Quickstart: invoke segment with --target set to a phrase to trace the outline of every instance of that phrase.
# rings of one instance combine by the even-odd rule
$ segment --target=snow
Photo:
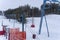
[[[27,40],[31,39],[30,40],[60,40],[60,15],[55,15],[55,14],[48,15],[46,17],[47,18],[47,22],[48,22],[49,33],[50,37],[47,36],[46,24],[45,24],[45,20],[43,19],[43,25],[42,25],[42,30],[40,35],[38,34],[38,31],[39,31],[39,23],[40,23],[40,18],[37,18],[37,17],[34,18],[34,24],[35,24],[35,28],[32,28],[30,26],[31,25],[31,18],[28,18],[29,21],[28,21],[28,23],[27,23],[27,28],[26,29],[27,31],[26,31],[27,32]],[[36,34],[37,37],[36,37],[36,39],[32,39],[32,36],[33,34]],[[32,31],[30,32],[30,31]],[[28,26],[29,26],[29,27]],[[28,32],[29,32],[29,33]],[[32,32],[32,33],[31,33]],[[29,35],[29,36],[28,35]]]
[[[41,34],[39,34],[39,29],[40,21],[40,17],[34,17],[34,22],[35,28],[33,28],[31,27],[32,23],[32,18],[31,17],[29,18],[25,18],[27,19],[27,23],[25,25],[26,36],[26,40],[60,40],[60,15],[52,14],[48,15],[46,15],[47,23],[48,23],[49,33],[50,36],[48,37],[46,28],[45,19],[43,19],[43,23],[42,27]],[[18,21],[11,19],[6,19],[6,17],[2,16],[0,16],[0,31],[2,31],[2,25],[1,27],[3,21],[3,25],[7,25],[7,28],[20,28],[20,31],[22,31],[22,27],[21,23],[18,22]],[[4,35],[0,35],[0,40],[7,40],[5,36]],[[32,36],[34,34],[36,34],[36,39],[33,39]]]
[[[5,36],[4,35],[0,35],[0,40],[7,40]]]

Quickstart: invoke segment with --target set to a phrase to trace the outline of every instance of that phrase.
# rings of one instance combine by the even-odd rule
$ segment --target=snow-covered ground
[[[32,18],[27,18],[27,23],[25,25],[26,36],[26,40],[60,40],[60,15],[52,14],[50,15],[46,15],[47,23],[48,23],[49,33],[50,36],[48,38],[47,33],[45,21],[43,18],[43,23],[41,33],[40,35],[38,34],[39,32],[40,18],[38,17],[34,17],[34,20],[35,28],[31,28],[32,20]],[[21,25],[22,26],[19,22],[18,22],[15,20],[10,19],[10,22],[8,18],[7,20],[5,17],[0,17],[0,26],[1,26],[0,30],[2,30],[2,26],[1,25],[3,20],[3,24],[9,26],[6,28],[20,28],[20,32],[22,29]],[[0,40],[7,40],[4,36],[0,36]],[[33,39],[32,36],[34,34],[36,34],[36,39]]]

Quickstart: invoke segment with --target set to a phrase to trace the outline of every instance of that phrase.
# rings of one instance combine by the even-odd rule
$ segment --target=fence
[[[10,29],[9,38],[9,40],[26,40],[26,32],[20,32],[18,28],[16,29]]]

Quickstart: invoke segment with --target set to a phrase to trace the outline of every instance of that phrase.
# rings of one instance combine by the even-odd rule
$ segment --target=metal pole
[[[47,31],[48,36],[49,38],[49,33],[48,26],[46,18],[46,17],[45,15],[45,19]]]
[[[24,12],[22,15],[22,32],[24,32],[24,20],[25,22],[24,16]]]
[[[34,15],[34,8],[32,11],[32,24],[34,24],[34,17],[33,19]]]
[[[43,21],[43,17],[45,13],[44,9],[45,9],[46,0],[44,0],[44,3],[42,4],[44,4],[42,9],[41,10],[41,19],[40,23],[39,34],[41,34],[42,23]]]
[[[40,23],[39,34],[41,34],[42,23],[43,21],[43,16],[42,11],[44,10],[41,10],[41,19]]]
[[[46,0],[44,0],[44,3],[42,4],[44,4],[42,9],[41,10],[41,19],[40,23],[39,34],[41,34],[42,23],[43,21],[43,15],[45,18],[46,25],[48,37],[49,37],[48,25],[47,22],[45,15],[45,8]]]

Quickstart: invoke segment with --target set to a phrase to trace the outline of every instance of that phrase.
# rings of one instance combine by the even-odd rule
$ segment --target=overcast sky
[[[12,9],[17,8],[17,7],[29,4],[32,8],[32,6],[35,7],[41,8],[40,7],[43,2],[43,0],[0,0],[0,10],[6,10],[11,8]]]
[[[44,0],[0,0],[0,10],[6,10],[10,8],[13,9],[18,7],[22,5],[22,6],[25,5],[29,4],[32,8],[32,5],[34,7],[38,7],[39,9],[41,5],[43,1]]]

